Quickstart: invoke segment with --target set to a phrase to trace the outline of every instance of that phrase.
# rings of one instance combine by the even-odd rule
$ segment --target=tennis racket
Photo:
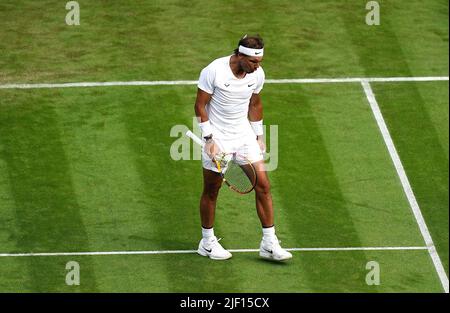
[[[256,171],[252,163],[245,157],[237,153],[227,153],[223,152],[218,154],[213,160],[225,184],[232,190],[240,194],[246,194],[251,192],[256,185],[257,179]],[[205,146],[205,142],[203,141],[189,130],[185,133],[189,137],[196,143],[203,147]]]

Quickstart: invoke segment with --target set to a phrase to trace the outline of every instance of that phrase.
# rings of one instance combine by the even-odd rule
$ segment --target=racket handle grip
[[[186,132],[186,136],[190,137],[193,141],[203,147],[205,145],[204,141],[203,141],[197,136],[189,130]]]

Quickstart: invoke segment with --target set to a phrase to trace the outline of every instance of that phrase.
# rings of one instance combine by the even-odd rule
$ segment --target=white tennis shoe
[[[216,260],[224,260],[228,259],[232,257],[232,254],[228,251],[222,247],[222,245],[218,242],[222,239],[217,239],[216,235],[206,239],[205,238],[201,239],[197,252],[201,255],[203,256],[207,256],[211,259]]]
[[[281,247],[279,241],[275,235],[273,238],[269,239],[265,239],[261,240],[259,256],[263,258],[272,260],[281,261],[287,260],[292,258],[292,254],[286,250]]]

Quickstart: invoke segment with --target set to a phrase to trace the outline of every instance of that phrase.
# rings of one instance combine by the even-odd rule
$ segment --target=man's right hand
[[[208,139],[205,144],[204,149],[205,153],[213,160],[216,155],[220,152],[220,150],[218,146],[214,141],[213,139]]]

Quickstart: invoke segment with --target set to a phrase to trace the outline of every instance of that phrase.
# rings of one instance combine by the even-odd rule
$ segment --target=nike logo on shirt
[[[251,84],[249,84],[248,87],[250,87],[254,85],[255,83]]]
[[[225,84],[224,83],[225,87],[229,87],[231,85],[229,84]]]

